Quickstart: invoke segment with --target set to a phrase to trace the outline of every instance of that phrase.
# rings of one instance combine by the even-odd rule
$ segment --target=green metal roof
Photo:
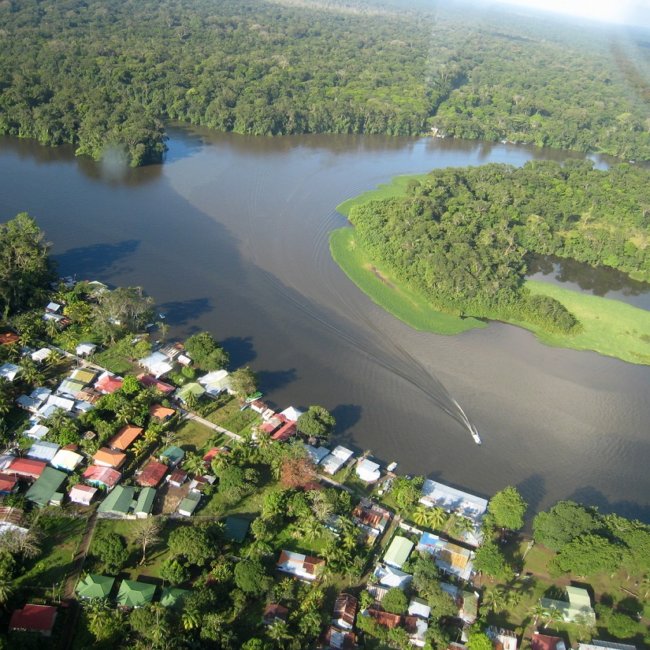
[[[179,462],[183,459],[185,454],[184,450],[179,447],[175,446],[170,446],[164,450],[161,454],[161,458],[167,458],[170,462],[175,464]]]
[[[42,507],[47,506],[50,501],[67,478],[67,474],[46,466],[41,475],[31,487],[26,494],[26,498],[31,501]]]
[[[410,553],[413,548],[414,544],[406,538],[401,536],[395,536],[384,556],[384,561],[385,563],[397,568],[401,568],[408,558]]]
[[[84,579],[79,581],[76,588],[76,592],[79,597],[88,599],[97,598],[107,598],[114,584],[115,578],[108,576],[89,574]]]
[[[139,607],[149,603],[153,600],[156,588],[156,585],[137,581],[125,580],[121,583],[117,598],[117,602],[121,605],[127,607]]]
[[[98,512],[105,513],[127,514],[128,513],[134,498],[135,488],[128,486],[117,486],[114,490],[110,492],[98,507]]]
[[[584,607],[591,608],[591,599],[587,590],[572,586],[567,586],[566,590],[571,606],[579,608]]]
[[[182,387],[178,389],[178,396],[182,399],[186,399],[187,395],[191,394],[197,397],[202,396],[206,391],[204,387],[199,384],[195,382],[191,382],[182,386]]]
[[[225,521],[225,536],[226,538],[238,543],[242,543],[247,535],[250,524],[250,520],[244,517],[228,516]]]
[[[163,589],[160,600],[160,604],[166,607],[176,608],[183,605],[184,599],[192,592],[184,589],[167,587]]]
[[[180,503],[178,507],[179,513],[181,510],[189,512],[191,515],[198,505],[201,497],[200,493],[190,492]]]
[[[149,515],[153,507],[154,500],[156,495],[156,489],[150,487],[146,487],[141,490],[140,491],[134,511],[135,515],[141,513]]]

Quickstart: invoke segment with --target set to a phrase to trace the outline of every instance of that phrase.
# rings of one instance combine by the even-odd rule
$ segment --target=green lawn
[[[405,195],[409,181],[424,178],[428,174],[421,174],[419,175],[403,175],[394,177],[389,183],[381,184],[374,189],[363,193],[347,200],[338,205],[336,209],[337,211],[347,217],[352,207],[366,203],[375,200],[381,200],[392,197]]]
[[[186,451],[191,451],[202,452],[213,446],[218,446],[224,443],[226,437],[194,420],[185,420],[175,433],[174,444],[182,448]]]
[[[36,590],[40,596],[44,590],[52,590],[54,594],[60,594],[67,576],[72,567],[72,562],[84,532],[86,524],[86,518],[71,518],[56,514],[44,513],[38,518],[37,527],[42,533],[41,554],[33,560],[29,560],[27,570],[14,582],[17,588],[32,590]]]
[[[581,350],[592,350],[608,356],[612,356],[633,363],[650,365],[650,312],[619,301],[580,293],[548,283],[529,280],[526,285],[532,293],[545,295],[555,298],[577,317],[583,326],[583,331],[577,335],[567,336],[556,335],[532,329],[541,341],[550,345]]]
[[[397,281],[388,271],[370,262],[358,245],[352,228],[347,227],[330,232],[330,251],[335,261],[352,281],[377,304],[415,329],[447,335],[454,335],[468,330],[486,326],[482,321],[472,318],[462,318],[435,310],[424,297]]]
[[[160,567],[169,554],[166,543],[170,533],[178,526],[183,525],[183,521],[168,519],[162,531],[160,541],[148,549],[146,562],[142,565],[139,564],[141,557],[141,547],[134,540],[135,533],[141,522],[137,520],[113,519],[102,519],[98,521],[93,540],[97,539],[98,535],[108,532],[114,532],[122,536],[126,541],[130,555],[127,565],[120,573],[120,578],[134,580],[141,576],[160,578]],[[100,563],[95,563],[92,557],[93,543],[91,543],[86,570],[101,571]]]
[[[117,346],[114,346],[96,354],[92,358],[93,362],[107,369],[112,372],[120,375],[131,374],[138,368],[126,357],[118,351]]]
[[[217,410],[209,414],[206,419],[234,433],[243,435],[249,432],[252,426],[261,422],[261,416],[249,408],[240,412],[240,404],[237,399],[233,398]]]

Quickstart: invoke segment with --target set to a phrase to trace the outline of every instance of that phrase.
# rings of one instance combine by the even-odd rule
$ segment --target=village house
[[[161,453],[159,458],[161,462],[162,462],[173,468],[180,464],[183,460],[185,456],[184,450],[177,446],[170,446]]]
[[[126,454],[118,450],[115,450],[104,447],[97,451],[92,458],[95,465],[102,467],[108,467],[114,469],[119,469],[125,462],[127,457]]]
[[[378,505],[366,498],[362,498],[358,505],[352,510],[352,520],[367,534],[369,543],[374,543],[379,536],[384,532],[391,519],[392,515],[387,509]]]
[[[470,520],[474,526],[473,530],[463,533],[462,541],[473,546],[478,546],[482,540],[481,527],[482,521],[488,506],[488,500],[426,478],[423,485],[419,502],[428,507],[439,507],[450,513],[454,513]]]
[[[478,605],[479,597],[478,593],[464,590],[455,585],[441,582],[440,586],[442,590],[450,595],[458,608],[458,612],[457,616],[465,623],[469,625],[473,624],[478,618]]]
[[[288,608],[280,604],[272,603],[266,606],[263,612],[262,621],[263,619],[263,624],[268,626],[272,625],[277,621],[287,621],[289,612]]]
[[[288,573],[303,580],[312,581],[317,579],[325,566],[325,561],[319,558],[305,555],[289,551],[282,550],[279,558],[276,564],[277,569],[283,572]]]
[[[95,599],[101,599],[108,598],[115,582],[115,577],[93,574],[88,574],[78,582],[75,591],[78,597],[86,600]]]
[[[117,434],[110,439],[107,444],[109,448],[121,451],[126,451],[143,432],[143,428],[128,424],[118,430]]]
[[[91,465],[86,469],[82,475],[82,478],[90,485],[98,487],[107,491],[112,490],[119,482],[121,480],[122,474],[118,471],[112,468],[98,465]]]
[[[5,380],[9,382],[13,382],[21,371],[21,367],[15,364],[11,363],[4,363],[0,368],[0,378]]]
[[[168,395],[172,393],[176,390],[175,386],[162,381],[150,374],[141,374],[137,376],[138,381],[146,388],[152,387],[164,395]]]
[[[333,626],[329,626],[326,630],[322,638],[324,648],[330,648],[334,650],[354,650],[357,646],[357,640],[356,636],[352,631],[339,629]]]
[[[56,455],[61,446],[58,444],[46,441],[38,441],[32,445],[26,454],[28,458],[50,462]]]
[[[541,634],[535,630],[531,638],[531,650],[566,650],[566,646],[564,640],[560,637]]]
[[[34,503],[40,507],[44,507],[48,505],[61,505],[64,495],[59,489],[67,479],[67,474],[51,467],[46,467],[38,478],[30,488],[25,495],[26,499]]]
[[[168,466],[164,464],[152,459],[141,469],[136,478],[136,483],[143,487],[157,487],[163,479],[168,470]]]
[[[562,614],[564,622],[571,623],[579,619],[587,621],[592,624],[595,624],[596,618],[595,612],[592,607],[589,592],[585,589],[573,586],[568,586],[564,588],[569,602],[545,598],[540,599],[540,604],[546,609],[556,609]]]
[[[463,580],[469,580],[473,572],[473,561],[474,553],[471,551],[431,533],[425,532],[421,536],[417,546],[417,551],[424,551],[433,555],[436,565],[443,571],[449,574],[454,575]]]
[[[103,394],[112,394],[121,388],[123,384],[123,379],[105,370],[98,378],[94,385],[95,390]]]
[[[356,466],[355,471],[359,479],[367,483],[374,483],[381,477],[380,466],[379,464],[367,458],[364,458],[359,460]]]
[[[123,580],[120,586],[116,599],[119,605],[122,607],[131,609],[144,606],[152,602],[156,591],[156,585],[132,580]]]
[[[69,449],[60,449],[51,460],[50,464],[55,468],[65,471],[69,473],[74,471],[83,461],[83,455]]]
[[[230,394],[234,394],[232,387],[231,380],[228,371],[224,370],[215,370],[204,375],[198,378],[198,383],[203,386],[208,395],[215,397],[224,392],[228,392]]]
[[[72,487],[68,493],[69,498],[72,503],[75,503],[80,505],[89,506],[98,490],[97,488],[85,485],[79,484]]]
[[[353,630],[358,607],[358,602],[357,598],[347,593],[340,593],[335,602],[332,623],[342,629]]]
[[[324,472],[330,475],[334,475],[347,463],[349,459],[353,457],[354,453],[353,451],[338,444],[331,453],[322,460],[321,465]]]
[[[578,643],[578,650],[637,650],[635,645],[598,640],[593,640],[588,643]]]
[[[414,545],[411,541],[404,537],[397,535],[393,539],[384,556],[383,561],[385,564],[393,568],[400,569],[407,560],[414,546]]]
[[[177,511],[181,516],[191,517],[201,501],[201,493],[195,490],[190,490],[185,498],[182,499],[178,506]]]
[[[114,490],[110,492],[98,506],[97,512],[104,515],[110,515],[116,517],[126,517],[130,512],[134,504],[135,488],[130,486],[117,486]]]
[[[57,609],[53,606],[33,604],[27,604],[21,609],[17,609],[12,613],[9,624],[9,632],[27,632],[38,633],[45,637],[51,637],[57,614]]]
[[[14,476],[8,474],[0,473],[0,495],[4,496],[15,493],[18,489],[18,478]]]
[[[39,478],[47,466],[47,463],[41,460],[37,460],[26,458],[15,458],[4,472],[15,475],[22,478],[32,479],[35,480]]]
[[[97,348],[97,345],[93,343],[87,342],[81,342],[75,347],[75,352],[78,357],[87,357],[93,355]]]
[[[493,626],[486,628],[485,632],[492,642],[495,650],[517,650],[518,643],[516,635],[514,631],[501,628],[497,628]]]
[[[149,415],[153,418],[161,422],[167,421],[176,413],[175,409],[162,406],[161,404],[155,404],[150,407],[149,411]]]

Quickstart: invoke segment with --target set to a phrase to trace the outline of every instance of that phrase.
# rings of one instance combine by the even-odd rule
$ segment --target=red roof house
[[[368,608],[366,613],[370,616],[379,624],[390,629],[400,626],[402,616],[374,608]]]
[[[95,465],[90,465],[84,472],[82,476],[89,484],[105,488],[110,491],[118,483],[122,476],[120,472],[114,469],[107,467]]]
[[[155,387],[160,393],[167,394],[172,393],[175,389],[175,387],[160,380],[149,374],[140,374],[137,378],[143,386],[148,387]]]
[[[165,421],[169,419],[176,413],[175,409],[171,408],[165,407],[159,404],[155,404],[150,407],[149,412],[150,416],[157,419],[161,421]]]
[[[285,441],[292,437],[296,432],[296,424],[293,422],[286,422],[274,433],[272,434],[271,439],[278,441]]]
[[[123,451],[127,450],[134,441],[139,437],[143,430],[142,428],[129,424],[120,429],[114,437],[110,439],[107,445],[112,449]]]
[[[563,638],[541,634],[538,632],[534,632],[531,641],[532,650],[565,650],[565,644]]]
[[[13,493],[17,489],[18,481],[17,476],[0,473],[0,494],[5,495]]]
[[[358,602],[357,598],[347,593],[341,593],[337,598],[334,605],[333,623],[345,629],[353,629],[358,606]]]
[[[48,464],[44,461],[25,458],[15,458],[6,470],[7,473],[26,478],[38,479]]]
[[[51,636],[57,613],[57,608],[51,606],[43,605],[27,604],[24,608],[15,610],[12,614],[9,625],[9,631],[20,631],[37,632],[47,637]]]
[[[126,454],[125,454],[118,450],[106,448],[105,447],[98,450],[92,458],[95,465],[117,469],[126,461]]]
[[[111,394],[122,388],[123,379],[106,372],[100,376],[95,384],[94,389],[102,393]]]
[[[136,479],[137,484],[143,487],[157,487],[167,472],[168,468],[166,465],[154,460],[150,460],[144,467]]]
[[[271,625],[278,620],[287,621],[289,611],[288,608],[279,604],[273,603],[268,605],[267,605],[263,612],[263,621],[265,625]]]
[[[20,336],[12,332],[4,332],[0,334],[0,345],[11,345],[20,342]]]

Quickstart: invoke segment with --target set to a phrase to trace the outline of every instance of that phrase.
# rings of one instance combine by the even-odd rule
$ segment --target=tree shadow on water
[[[116,272],[115,266],[117,262],[134,253],[140,245],[140,241],[132,239],[112,244],[97,244],[85,247],[74,248],[53,257],[57,264],[59,273],[63,275],[74,274],[80,278],[91,280],[96,276],[101,274],[105,275],[110,271]]]
[[[165,315],[165,319],[170,325],[179,326],[185,325],[199,317],[212,311],[213,307],[209,298],[196,298],[183,301],[172,301],[159,305],[157,309],[161,313]]]
[[[249,336],[247,337],[230,337],[221,341],[221,345],[229,355],[230,359],[230,364],[234,369],[250,363],[257,357],[253,344],[253,338]]]
[[[258,383],[260,390],[264,393],[280,389],[285,387],[298,379],[296,368],[291,368],[286,370],[268,371],[260,371],[256,373],[258,378]]]
[[[605,496],[601,491],[592,486],[587,486],[576,490],[566,498],[585,505],[597,507],[601,514],[616,513],[630,519],[638,519],[644,522],[650,522],[650,506],[627,500],[612,501]]]
[[[349,430],[358,423],[361,417],[362,409],[361,405],[351,404],[340,404],[331,411],[332,416],[335,418],[336,422],[334,433],[335,436],[339,436]]]

